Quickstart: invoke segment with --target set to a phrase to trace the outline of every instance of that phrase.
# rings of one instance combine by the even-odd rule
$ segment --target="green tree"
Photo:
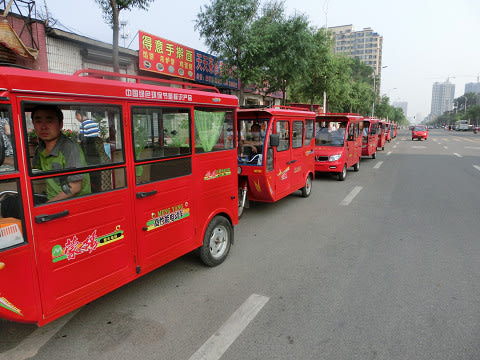
[[[264,11],[264,15],[259,19],[259,23],[263,26],[263,31],[258,34],[257,38],[263,45],[257,53],[256,59],[260,62],[261,76],[259,86],[266,86],[266,93],[272,93],[278,91],[282,91],[283,95],[283,102],[285,105],[287,84],[293,83],[304,77],[308,67],[308,58],[312,52],[313,40],[309,25],[308,19],[303,15],[295,15],[288,18],[284,15],[283,3],[273,2],[267,3]]]
[[[240,105],[243,105],[243,100],[245,87],[256,75],[256,65],[252,66],[252,60],[253,55],[256,51],[255,46],[257,42],[251,42],[252,35],[251,30],[252,23],[256,20],[260,2],[257,0],[211,0],[210,4],[201,7],[196,19],[194,28],[199,31],[201,37],[209,48],[212,53],[223,59],[230,68],[225,70],[232,73],[239,79],[240,85]]]
[[[113,32],[113,66],[114,72],[119,72],[119,15],[122,10],[130,10],[134,8],[138,8],[145,11],[153,0],[95,0],[102,10],[104,19],[108,24],[112,26]]]

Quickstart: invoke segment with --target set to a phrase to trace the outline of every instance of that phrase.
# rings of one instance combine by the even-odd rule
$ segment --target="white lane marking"
[[[363,188],[362,186],[356,186],[342,201],[340,204],[342,206],[348,206]]]
[[[29,359],[35,356],[38,352],[51,338],[57,334],[60,330],[80,309],[78,309],[43,327],[36,330],[27,337],[14,348],[4,353],[0,354],[0,359],[17,360],[22,360]]]
[[[449,148],[447,146],[443,146],[443,148],[447,150]]]
[[[462,158],[463,156],[457,153],[453,153],[453,155],[457,156],[458,158]]]
[[[383,163],[383,161],[380,161],[372,168],[376,169],[380,168],[380,167]]]
[[[386,155],[387,156],[389,156],[392,152],[393,151],[389,151]]]
[[[465,149],[480,150],[480,147],[469,146],[465,146],[464,149]]]
[[[417,146],[412,146],[413,149],[425,149],[426,147],[427,146],[415,145]]]
[[[473,167],[479,171],[480,171],[480,166],[478,165],[473,165]]]
[[[255,318],[258,313],[269,300],[269,298],[258,294],[252,294],[209,339],[191,356],[189,360],[219,360],[228,348],[244,330],[251,321]]]
[[[397,147],[397,145],[394,145],[393,148],[396,149]]]

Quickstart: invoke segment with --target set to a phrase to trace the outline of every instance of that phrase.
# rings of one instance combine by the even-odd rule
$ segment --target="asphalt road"
[[[362,159],[359,173],[349,170],[346,181],[340,182],[330,176],[320,175],[314,182],[311,196],[304,200],[299,192],[273,204],[257,204],[246,211],[235,231],[235,244],[226,262],[217,268],[205,268],[194,255],[190,254],[163,267],[42,328],[29,325],[0,322],[0,359],[192,359],[400,359],[480,359],[480,135],[431,129],[428,141],[411,141],[409,132],[404,131],[373,159]]]

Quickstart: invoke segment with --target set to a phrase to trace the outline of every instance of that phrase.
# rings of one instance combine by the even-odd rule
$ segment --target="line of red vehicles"
[[[220,265],[227,257],[234,239],[234,227],[249,201],[274,202],[298,190],[306,197],[310,196],[315,172],[331,172],[344,181],[348,167],[358,171],[361,156],[374,157],[378,148],[384,149],[385,142],[396,136],[396,128],[387,122],[352,114],[321,114],[296,108],[281,107],[249,109],[239,109],[237,97],[219,93],[217,89],[187,85],[181,88],[158,85],[149,78],[123,74],[112,74],[90,69],[70,76],[0,66],[0,117],[9,125],[10,135],[0,137],[0,318],[43,325],[193,250],[197,250],[204,263],[209,266]],[[103,135],[95,139],[94,147],[77,151],[87,154],[80,167],[58,162],[58,152],[45,153],[57,166],[50,168],[38,167],[32,160],[38,149],[39,134],[34,133],[33,112],[41,106],[58,130],[78,130],[76,112],[87,113],[102,125]],[[59,202],[48,196],[48,186],[55,183],[66,194],[71,194],[71,184],[80,177],[90,181],[90,188],[82,195],[73,195]],[[81,148],[82,139],[69,139],[63,132],[62,141]],[[12,151],[7,151],[5,139],[10,143]]]

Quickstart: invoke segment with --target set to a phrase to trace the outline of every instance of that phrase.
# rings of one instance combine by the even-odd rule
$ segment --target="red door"
[[[131,113],[134,147],[135,166],[134,195],[135,230],[138,243],[138,262],[140,267],[136,270],[143,273],[161,265],[175,258],[193,248],[194,234],[194,223],[192,213],[193,207],[191,130],[191,108],[161,107],[131,107]]]
[[[274,196],[275,200],[284,197],[290,193],[291,184],[291,180],[293,172],[293,167],[290,144],[290,124],[288,120],[278,119],[274,123],[275,133],[279,135],[279,145],[276,147],[274,160],[275,192]]]

